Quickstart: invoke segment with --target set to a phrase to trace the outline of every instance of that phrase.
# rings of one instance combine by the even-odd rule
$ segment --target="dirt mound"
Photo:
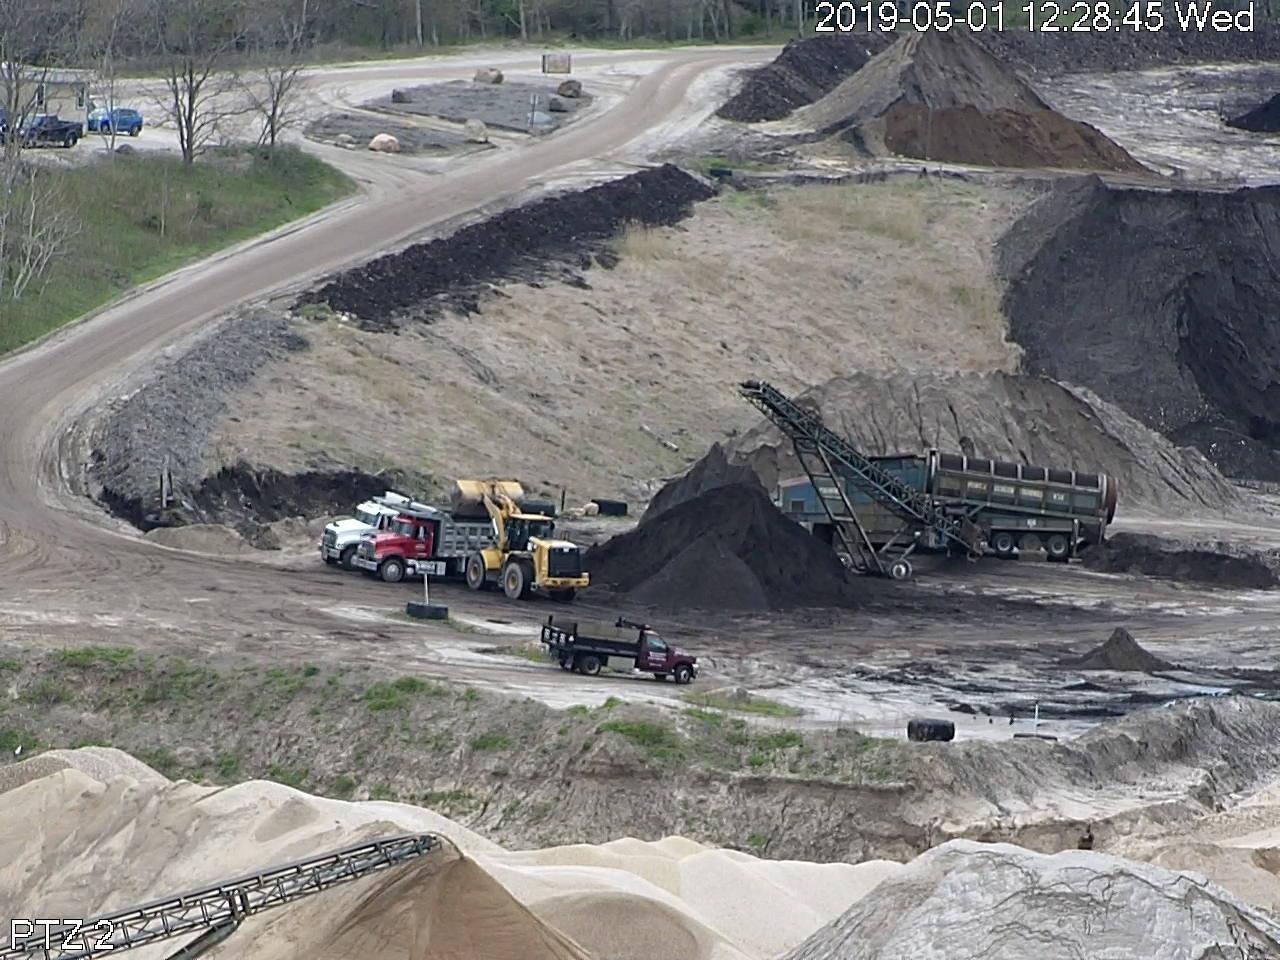
[[[1157,66],[1200,63],[1247,63],[1280,61],[1280,24],[1261,16],[1257,17],[1250,31],[1232,29],[1220,32],[1214,29],[1182,29],[1173,9],[1166,5],[1164,9],[1165,23],[1163,29],[1134,30],[1128,26],[1121,30],[1092,30],[1088,32],[1046,32],[1021,29],[987,30],[978,36],[979,42],[999,58],[1024,70],[1059,75],[1064,73],[1144,69]],[[1064,20],[1074,16],[1064,12]],[[1183,4],[1181,9],[1185,15],[1187,5]]]
[[[942,376],[903,374],[884,377],[865,373],[834,379],[804,394],[816,401],[827,424],[850,438],[861,451],[874,456],[928,450],[963,451],[962,437],[971,441],[977,456],[1050,467],[1073,468],[1115,476],[1119,490],[1119,513],[1169,510],[1220,511],[1242,503],[1242,493],[1195,451],[1177,449],[1167,440],[1087,391],[1070,389],[1045,378],[995,373]],[[726,445],[730,463],[751,465],[770,491],[779,480],[804,475],[787,441],[767,420]]]
[[[732,484],[759,484],[759,478],[750,468],[740,464],[731,464],[722,446],[717,443],[683,475],[665,484],[652,498],[640,522],[649,521],[663,512],[717,487]]]
[[[722,119],[749,123],[782,119],[799,107],[814,103],[864,66],[869,59],[889,46],[895,38],[883,31],[822,35],[790,41],[773,61],[748,73],[742,88],[715,113]]]
[[[1043,166],[1114,170],[1142,170],[1141,165],[1096,129],[1058,115],[1009,68],[963,31],[944,33],[932,31],[905,36],[819,101],[797,113],[797,118],[821,135],[836,135],[875,155],[889,152],[926,159],[1007,167]]]
[[[900,101],[885,114],[884,144],[892,153],[916,158],[984,166],[1028,168],[1041,167],[1135,171],[1144,169],[1128,153],[1092,126],[1071,120],[1051,110],[1024,111],[1000,110],[985,113],[971,106],[933,111],[924,106]]]
[[[1112,188],[1093,178],[1052,192],[1032,206],[998,244],[1001,268],[1009,283],[1004,302],[1012,337],[1024,348],[1027,370],[1087,387],[1177,443],[1195,445],[1228,476],[1280,480],[1280,378],[1280,326],[1274,323],[1274,305],[1280,301],[1280,269],[1271,252],[1280,248],[1280,187],[1264,187],[1231,192],[1155,191]]]
[[[986,845],[957,839],[921,855],[801,945],[783,956],[782,960],[950,960],[959,956],[1000,960],[1066,960],[1103,956],[1117,960],[1190,960],[1212,956],[1280,957],[1280,923],[1202,877],[1124,860],[1092,851],[1068,851],[1047,856],[1007,844]],[[1224,954],[1220,945],[1235,945]]]
[[[368,329],[384,329],[406,319],[429,319],[446,309],[467,313],[477,312],[481,293],[498,280],[531,281],[557,276],[581,287],[587,284],[575,272],[597,262],[609,268],[618,261],[608,242],[625,224],[673,225],[691,213],[693,203],[715,196],[716,188],[668,163],[584,190],[547,197],[465,227],[448,236],[413,245],[340,274],[298,300],[302,303],[328,303],[333,309],[354,315]]]
[[[1227,125],[1233,127],[1251,132],[1262,132],[1269,133],[1280,132],[1280,94],[1276,94],[1267,101],[1239,116],[1225,121]]]
[[[587,952],[540,920],[511,896],[494,878],[472,860],[449,848],[425,857],[403,868],[318,895],[276,915],[227,948],[214,950],[210,955],[254,960],[284,960],[303,953],[321,960],[347,960],[352,957],[376,956],[404,960],[458,960],[468,957],[483,957],[487,960],[592,960]]]
[[[1079,658],[1063,661],[1063,665],[1085,670],[1110,670],[1126,672],[1152,672],[1176,669],[1175,665],[1156,656],[1143,649],[1129,632],[1122,628],[1116,628],[1106,642]]]
[[[668,609],[782,609],[802,607],[854,607],[858,602],[856,589],[832,549],[783,516],[758,485],[734,484],[717,487],[675,506],[587,552],[584,563],[594,581],[623,593],[644,595],[646,601]],[[714,603],[735,604],[716,608]]]
[[[1118,533],[1082,553],[1082,561],[1088,568],[1109,573],[1129,573],[1221,587],[1245,589],[1271,589],[1279,582],[1275,571],[1257,556],[1237,556],[1210,550],[1189,548],[1156,536],[1130,533]]]

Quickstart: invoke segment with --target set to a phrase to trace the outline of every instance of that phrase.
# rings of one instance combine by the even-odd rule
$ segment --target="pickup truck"
[[[64,120],[54,115],[39,115],[30,118],[21,128],[22,143],[25,147],[59,145],[68,148],[74,147],[84,134],[84,125],[77,121]]]
[[[621,617],[612,624],[583,621],[557,623],[551,614],[541,629],[541,642],[547,646],[549,656],[565,670],[574,670],[584,675],[595,676],[606,666],[629,668],[653,674],[659,681],[671,676],[677,684],[687,684],[697,676],[697,658],[678,647],[672,647],[647,625],[633,622]]]

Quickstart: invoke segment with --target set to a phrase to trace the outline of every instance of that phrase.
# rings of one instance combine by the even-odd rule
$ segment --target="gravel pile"
[[[759,485],[759,478],[748,465],[730,463],[722,445],[717,443],[683,475],[664,485],[652,498],[642,518],[642,522],[652,520],[660,514],[717,487],[732,484]]]
[[[430,320],[444,310],[477,313],[480,297],[499,281],[535,282],[555,277],[586,287],[578,271],[597,263],[610,268],[618,261],[609,241],[628,223],[671,225],[690,215],[694,203],[715,196],[716,188],[670,164],[648,169],[588,189],[544,198],[463,228],[448,236],[416,244],[342,273],[300,299],[300,303],[328,303],[333,309],[356,316],[366,329],[387,329],[411,320]]]
[[[1116,534],[1085,551],[1081,558],[1087,568],[1108,573],[1128,573],[1236,589],[1271,589],[1280,582],[1275,572],[1262,557],[1254,556],[1241,556],[1213,550],[1193,548],[1160,537],[1126,532]]]
[[[1175,665],[1158,657],[1144,649],[1125,628],[1116,628],[1106,642],[1079,658],[1064,661],[1062,665],[1084,670],[1110,670],[1126,672],[1156,672],[1176,669]]]
[[[1227,125],[1250,132],[1271,133],[1280,132],[1280,94],[1276,94],[1268,100],[1241,115],[1226,121]]]
[[[1012,338],[1024,348],[1028,371],[1086,387],[1179,444],[1195,445],[1227,476],[1280,481],[1280,380],[1280,327],[1274,322],[1276,302],[1280,302],[1280,271],[1271,252],[1280,248],[1280,187],[1266,187],[1229,192],[1157,191],[1113,188],[1093,178],[1054,190],[1031,207],[998,244],[1002,272],[1009,282],[1003,304]]]

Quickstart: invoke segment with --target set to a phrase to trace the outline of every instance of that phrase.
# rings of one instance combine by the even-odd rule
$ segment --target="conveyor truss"
[[[110,957],[124,949],[139,947],[186,934],[198,934],[190,942],[169,956],[168,960],[185,960],[198,956],[229,937],[247,917],[364,877],[442,849],[442,840],[433,834],[398,836],[369,841],[332,852],[277,866],[178,895],[92,918],[81,925],[37,924],[31,934],[11,943],[9,930],[0,941],[0,960],[70,960]]]
[[[766,382],[750,380],[741,383],[741,394],[761,410],[790,441],[801,466],[811,483],[839,541],[836,548],[843,547],[856,569],[898,579],[909,579],[912,569],[907,557],[916,549],[924,532],[933,531],[938,545],[961,548],[968,556],[981,555],[986,547],[982,532],[969,518],[949,515],[927,493],[914,489],[886,471],[823,424],[818,413],[801,405]],[[849,481],[904,520],[903,532],[876,550],[858,517],[842,480]]]

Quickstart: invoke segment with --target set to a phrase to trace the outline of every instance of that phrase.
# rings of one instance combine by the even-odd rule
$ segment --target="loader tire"
[[[534,575],[531,565],[521,559],[507,562],[502,572],[501,580],[504,593],[508,599],[517,600],[528,600],[532,593]]]

